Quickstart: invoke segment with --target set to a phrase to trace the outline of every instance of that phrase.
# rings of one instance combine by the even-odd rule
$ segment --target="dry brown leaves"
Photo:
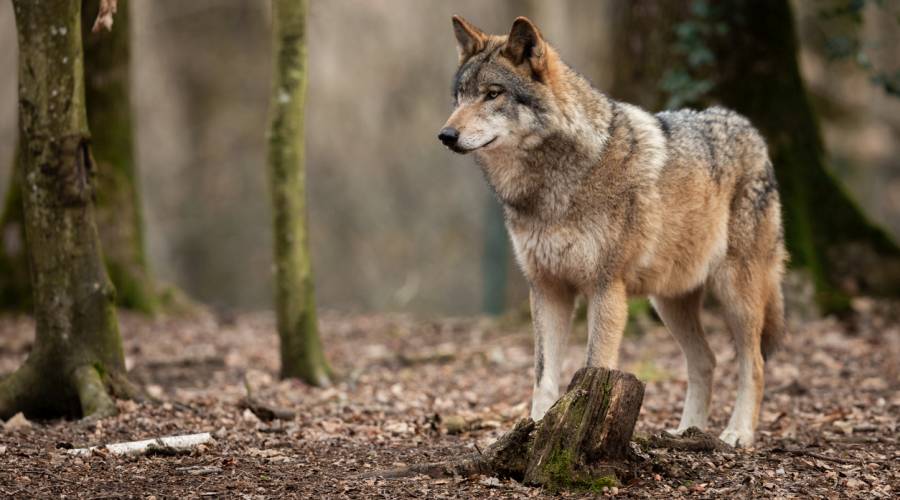
[[[221,324],[213,317],[151,320],[125,315],[121,322],[131,376],[161,400],[161,404],[120,402],[120,415],[86,426],[75,422],[51,421],[0,431],[0,493],[14,497],[129,495],[366,498],[524,498],[547,494],[498,477],[455,478],[353,479],[364,472],[452,458],[482,449],[526,413],[530,395],[531,347],[530,327],[473,319],[418,321],[405,316],[342,316],[326,313],[321,327],[330,360],[344,378],[332,388],[317,389],[277,378],[277,342],[272,319],[266,315],[246,315]],[[698,452],[649,449],[647,469],[633,482],[605,492],[609,495],[652,498],[685,496],[820,497],[894,498],[900,488],[900,447],[897,442],[900,388],[896,375],[900,357],[900,326],[895,307],[867,304],[865,314],[853,329],[830,319],[794,326],[783,350],[767,365],[768,387],[755,450]],[[677,346],[659,326],[639,337],[624,340],[622,368],[643,375],[648,387],[637,432],[649,435],[676,426],[685,388],[684,364]],[[121,458],[100,454],[85,458],[66,456],[65,448],[204,431],[212,432],[216,442],[186,455]],[[724,427],[732,402],[736,368],[727,335],[713,315],[705,319],[719,363],[712,419],[715,432]],[[34,327],[28,319],[0,318],[0,374],[12,370],[26,355]],[[583,324],[569,348],[564,370],[570,376],[583,360]],[[584,496],[574,491],[562,496]]]

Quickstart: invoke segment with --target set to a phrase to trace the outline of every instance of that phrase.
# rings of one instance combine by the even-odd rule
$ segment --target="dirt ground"
[[[162,403],[120,402],[120,415],[89,425],[71,421],[13,422],[0,431],[0,493],[11,498],[167,498],[228,497],[255,498],[515,498],[552,496],[547,492],[508,480],[486,477],[433,479],[422,476],[400,479],[358,478],[368,472],[461,456],[483,448],[527,413],[532,362],[530,328],[526,322],[461,319],[417,320],[404,316],[323,316],[322,331],[329,358],[343,379],[331,388],[317,389],[277,378],[277,345],[272,316],[261,314],[219,319],[207,314],[193,319],[150,319],[124,314],[120,316],[131,377]],[[863,300],[856,303],[859,316],[852,324],[826,319],[794,325],[783,349],[767,365],[767,390],[755,449],[723,452],[677,452],[654,449],[635,480],[604,492],[621,497],[668,498],[683,496],[703,498],[737,497],[896,498],[900,492],[900,306]],[[625,340],[621,366],[648,382],[637,434],[650,434],[676,426],[686,385],[681,352],[662,327],[654,324]],[[80,459],[66,454],[66,448],[200,432],[210,431],[216,440],[186,455],[120,458],[100,453]],[[733,400],[736,369],[728,336],[713,314],[705,319],[719,363],[712,415],[713,432],[722,430]],[[0,373],[9,373],[25,358],[34,331],[28,318],[0,318]],[[258,401],[297,412],[293,419],[264,421],[239,405],[248,388]],[[584,325],[577,326],[564,367],[570,376],[583,360]],[[582,497],[586,493],[561,493],[563,497]]]

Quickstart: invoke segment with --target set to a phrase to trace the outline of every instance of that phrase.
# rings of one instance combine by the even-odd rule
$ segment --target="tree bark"
[[[622,464],[629,456],[631,439],[643,399],[644,385],[631,374],[600,368],[583,368],[577,372],[570,383],[566,393],[551,409],[539,423],[534,435],[524,476],[524,483],[544,485],[552,488],[591,487],[607,485],[602,483],[619,481],[626,470]]]
[[[100,0],[82,0],[82,37],[84,48],[85,91],[88,123],[92,129],[91,145],[95,161],[95,214],[107,270],[117,291],[118,306],[146,313],[154,313],[160,308],[160,297],[146,261],[142,214],[133,149],[133,134],[130,99],[130,52],[128,3],[122,5],[116,16],[115,30],[92,33],[91,28],[100,6]],[[0,246],[0,269],[13,269],[11,273],[0,273],[0,308],[28,310],[32,307],[31,296],[31,283],[26,272],[15,272],[28,268],[23,252],[18,252],[15,242],[24,238],[24,221],[21,209],[21,186],[17,179],[19,165],[14,164],[13,177],[9,187],[0,228],[9,244]]]
[[[36,322],[36,338],[33,349],[21,368],[0,382],[0,419],[21,411],[30,416],[107,416],[117,411],[112,396],[130,396],[114,305],[115,291],[104,270],[92,205],[94,164],[90,148],[85,103],[81,32],[81,0],[13,0],[19,43],[19,129],[24,217]]]
[[[645,53],[663,51],[665,66],[650,65],[646,80],[658,82],[666,68],[680,67],[714,83],[712,89],[689,104],[696,107],[721,104],[746,115],[767,139],[778,179],[785,218],[785,236],[792,266],[808,271],[815,285],[817,302],[825,312],[841,312],[849,307],[848,293],[856,291],[871,293],[900,293],[900,249],[884,231],[871,222],[828,170],[826,154],[816,114],[810,102],[798,65],[798,46],[791,7],[787,0],[730,0],[707,4],[705,17],[697,16],[690,1],[637,0],[623,4],[625,23],[618,38],[627,52],[613,95],[632,97],[643,103],[661,103],[662,88],[647,88],[640,73],[628,72],[629,61],[660,60]],[[676,53],[674,36],[648,38],[660,42],[654,45],[629,43],[633,33],[674,33],[678,26],[691,28],[712,53],[712,62],[705,68],[688,68],[686,53]],[[642,100],[633,96],[629,90],[641,89]],[[648,16],[644,14],[655,10],[666,15]],[[862,267],[860,262],[876,262]]]
[[[323,386],[330,383],[331,374],[319,339],[312,269],[308,243],[304,146],[304,114],[306,81],[306,0],[273,0],[273,24],[275,61],[271,102],[268,156],[269,177],[274,219],[277,324],[280,338],[281,374],[283,378],[296,377],[312,385]]]
[[[13,160],[9,183],[0,215],[0,308],[15,310],[31,310],[33,306],[26,246],[22,193],[20,185],[21,181],[20,149],[17,145]]]
[[[660,84],[665,73],[672,66],[672,49],[676,42],[674,26],[683,19],[687,9],[687,2],[667,0],[616,0],[615,6],[612,10],[615,16],[613,41],[619,56],[613,69],[612,84],[609,93],[615,99],[640,106],[648,110],[659,110],[665,105],[666,99]]]
[[[728,0],[722,20],[728,27],[728,34],[712,42],[720,68],[720,76],[714,94],[722,103],[745,113],[767,138],[778,178],[785,215],[786,240],[793,264],[808,269],[816,286],[817,300],[826,311],[841,311],[849,306],[847,295],[841,288],[843,277],[835,272],[849,245],[862,245],[885,257],[900,258],[896,244],[867,218],[826,167],[826,154],[816,114],[811,104],[800,73],[797,56],[798,49],[791,6],[787,0],[767,0],[762,4],[748,0]],[[864,276],[857,276],[863,290],[867,289]]]
[[[101,6],[101,0],[84,0],[82,4],[82,34],[84,47],[85,90],[88,122],[92,131],[91,144],[96,166],[96,185],[95,214],[107,270],[117,291],[117,302],[122,307],[152,314],[159,309],[159,296],[146,260],[142,213],[138,177],[135,166],[130,88],[130,35],[129,2],[124,3],[116,12],[114,29],[91,32],[92,25]]]
[[[572,379],[566,392],[548,411],[542,420],[535,422],[528,418],[519,421],[512,430],[502,436],[485,451],[456,461],[415,465],[411,467],[365,475],[392,478],[423,474],[433,477],[485,475],[516,479],[530,485],[542,486],[552,491],[568,489],[600,493],[605,486],[613,486],[626,482],[634,476],[633,457],[630,443],[643,399],[644,384],[632,375],[614,370],[590,367],[579,370]]]

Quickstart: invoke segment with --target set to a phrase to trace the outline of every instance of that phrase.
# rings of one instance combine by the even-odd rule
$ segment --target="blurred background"
[[[458,61],[449,16],[459,13],[488,32],[505,33],[517,14],[531,17],[568,62],[613,97],[641,101],[617,73],[630,64],[624,43],[643,43],[642,34],[623,33],[627,0],[516,1],[312,0],[308,19],[309,77],[307,116],[307,171],[312,250],[319,304],[325,308],[351,312],[380,310],[449,315],[475,314],[486,308],[483,259],[503,252],[504,236],[497,242],[497,209],[472,158],[450,154],[434,137],[450,111],[450,82]],[[177,286],[195,299],[229,312],[270,308],[272,292],[271,219],[265,168],[267,109],[270,92],[270,3],[241,0],[131,0],[132,85],[137,165],[150,269],[160,280]],[[897,238],[900,229],[900,100],[872,81],[872,75],[857,58],[835,58],[827,49],[837,36],[823,28],[820,1],[792,1],[799,36],[801,72],[821,121],[829,167],[870,217]],[[0,193],[6,193],[16,140],[16,39],[11,3],[0,1]],[[900,70],[900,33],[897,2],[865,2],[855,34],[869,64],[891,71]],[[492,269],[508,304],[520,304],[528,294],[523,281],[508,258],[504,270]]]

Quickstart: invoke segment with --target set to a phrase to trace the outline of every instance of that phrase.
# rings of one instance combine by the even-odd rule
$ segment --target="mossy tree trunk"
[[[137,172],[135,166],[130,88],[130,2],[119,2],[113,29],[92,33],[91,28],[100,6],[100,0],[82,0],[82,32],[84,47],[85,90],[88,122],[92,131],[92,149],[96,165],[96,185],[95,214],[108,273],[117,291],[117,303],[123,307],[148,313],[154,312],[160,307],[156,285],[149,271],[145,253],[144,231]]]
[[[0,214],[0,308],[6,308],[14,310],[31,310],[33,305],[28,266],[24,221],[22,194],[20,185],[21,181],[20,153],[17,145],[12,164],[10,180]]]
[[[35,308],[36,341],[23,366],[0,382],[0,419],[21,411],[34,416],[80,415],[103,416],[115,413],[114,395],[130,396],[114,304],[115,292],[104,268],[93,212],[92,197],[94,167],[85,107],[80,0],[13,0],[19,47],[19,123],[21,180],[28,253]]]
[[[841,312],[849,306],[848,292],[900,293],[900,250],[887,234],[869,220],[827,168],[827,158],[818,121],[803,82],[798,63],[798,47],[792,10],[788,0],[729,0],[721,2],[694,0],[667,2],[660,0],[623,1],[624,18],[618,37],[626,52],[613,95],[622,95],[647,105],[664,102],[663,82],[673,69],[692,76],[695,81],[681,82],[686,94],[673,101],[699,107],[720,103],[748,116],[767,139],[779,183],[785,222],[785,236],[793,267],[807,270],[815,285],[817,302],[825,312]],[[633,33],[668,33],[634,41]],[[643,71],[633,72],[635,61],[650,61]],[[647,88],[645,83],[635,79],[651,81],[656,88]],[[875,265],[861,266],[854,263],[874,261]]]
[[[274,69],[268,137],[268,165],[274,220],[277,325],[280,339],[281,377],[295,377],[313,385],[323,386],[330,383],[330,370],[323,352],[319,336],[311,261],[308,242],[305,169],[304,121],[307,62],[306,53],[306,0],[273,0]]]
[[[727,28],[726,34],[716,36],[711,45],[716,55],[719,77],[712,94],[718,100],[748,116],[767,138],[778,178],[785,215],[786,238],[793,264],[808,270],[814,281],[820,306],[829,311],[840,311],[848,306],[846,291],[840,288],[846,279],[853,279],[864,292],[890,292],[883,286],[878,286],[867,276],[842,276],[838,269],[844,267],[841,259],[852,259],[853,248],[860,245],[890,260],[900,257],[897,245],[884,232],[870,221],[826,167],[826,154],[817,118],[804,85],[798,63],[798,45],[791,6],[788,0],[729,0],[719,7],[720,20]]]
[[[99,9],[100,0],[82,0],[82,38],[84,46],[85,91],[88,122],[92,130],[91,145],[96,164],[95,177],[95,215],[104,253],[107,270],[117,290],[117,303],[122,307],[152,314],[159,309],[159,296],[146,262],[142,214],[135,166],[130,98],[130,41],[128,3],[120,4],[113,29],[92,33],[91,27]],[[26,261],[16,242],[24,237],[20,187],[15,166],[0,226],[8,244],[0,245],[0,270],[11,268],[13,273],[0,273],[0,308],[31,310],[31,284],[27,274],[16,269],[27,269]]]

